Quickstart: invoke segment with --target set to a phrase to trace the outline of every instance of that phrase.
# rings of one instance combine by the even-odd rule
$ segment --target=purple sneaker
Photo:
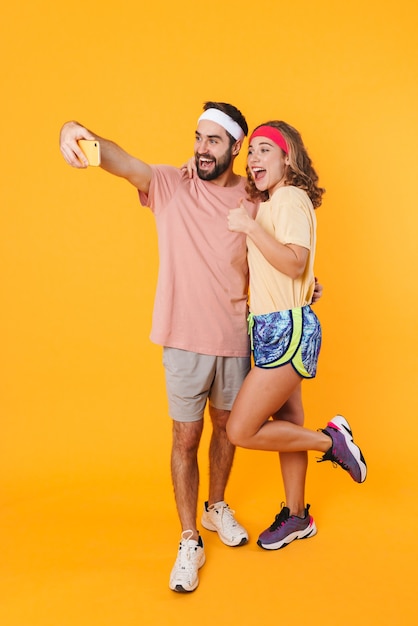
[[[366,479],[367,469],[365,460],[360,449],[354,442],[350,426],[343,416],[337,415],[328,423],[326,428],[321,430],[332,439],[332,446],[323,456],[318,462],[326,461],[330,461],[339,465],[350,474],[350,475],[356,482],[361,483]]]
[[[309,513],[310,504],[307,504],[304,517],[299,517],[294,515],[290,515],[290,509],[282,504],[282,508],[279,514],[276,515],[275,520],[271,526],[260,534],[257,544],[262,548],[268,550],[277,550],[286,546],[294,540],[307,538],[315,535],[317,531],[313,518]]]

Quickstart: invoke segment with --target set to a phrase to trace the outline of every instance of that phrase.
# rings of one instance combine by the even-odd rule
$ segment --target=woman
[[[320,432],[303,428],[303,411],[301,399],[301,380],[315,377],[321,341],[321,326],[310,306],[315,283],[313,268],[316,242],[316,219],[314,209],[320,206],[324,190],[317,185],[318,178],[298,131],[284,122],[272,121],[257,127],[250,137],[247,165],[249,198],[262,201],[255,220],[250,217],[243,205],[229,212],[228,229],[246,234],[250,272],[250,304],[249,329],[255,365],[244,382],[233,407],[227,426],[228,436],[233,444],[246,448],[279,452],[287,502],[271,526],[259,535],[258,544],[263,548],[272,550],[281,548],[296,539],[312,536],[316,533],[315,523],[305,502],[304,493],[308,449],[323,452],[322,461],[329,460],[343,467],[356,482],[364,482],[367,473],[366,464],[360,449],[353,441],[350,426],[343,416],[337,415]]]

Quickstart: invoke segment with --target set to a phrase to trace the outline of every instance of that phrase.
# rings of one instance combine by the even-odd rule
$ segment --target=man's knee
[[[192,422],[185,422],[173,421],[173,448],[185,452],[183,453],[192,452],[196,452],[199,446],[203,428],[203,420],[199,420]]]
[[[209,412],[214,430],[218,429],[225,430],[230,414],[230,410],[220,409],[214,407],[209,404]]]

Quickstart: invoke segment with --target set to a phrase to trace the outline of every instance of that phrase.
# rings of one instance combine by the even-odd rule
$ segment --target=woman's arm
[[[228,224],[229,230],[246,234],[254,243],[269,263],[279,271],[287,275],[293,279],[299,278],[304,272],[309,253],[308,249],[298,245],[292,244],[283,244],[278,241],[261,227],[249,214],[241,202],[240,207],[230,210],[228,218]]]

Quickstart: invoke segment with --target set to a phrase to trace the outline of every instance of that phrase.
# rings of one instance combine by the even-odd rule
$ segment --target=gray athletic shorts
[[[202,420],[208,398],[214,408],[230,411],[244,379],[250,370],[250,357],[220,357],[200,354],[174,348],[164,347],[163,352],[163,363],[165,370],[166,384],[170,416],[174,421],[187,422]]]

